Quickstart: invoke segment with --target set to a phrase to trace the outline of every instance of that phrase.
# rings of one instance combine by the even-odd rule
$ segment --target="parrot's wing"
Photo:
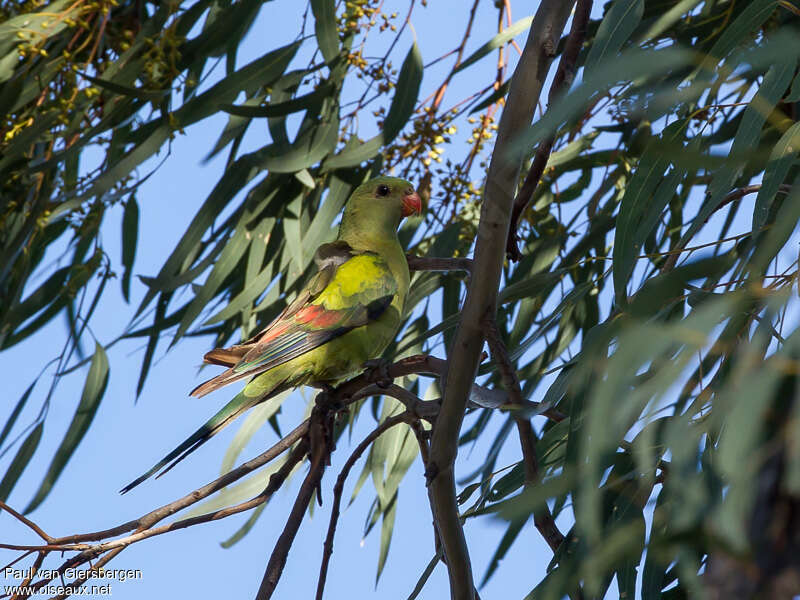
[[[360,326],[365,325],[378,318],[391,303],[397,292],[397,283],[386,262],[377,254],[370,252],[355,253],[344,241],[321,246],[315,259],[320,270],[293,302],[261,332],[248,342],[231,348],[214,350],[206,355],[207,362],[229,366],[227,371],[195,388],[190,394],[199,397],[239,379],[252,376],[278,366]]]
[[[226,349],[213,350],[205,356],[205,361],[230,367],[227,371],[196,388],[191,394],[200,396],[235,380],[257,374],[283,363],[359,326],[366,325],[385,311],[397,292],[397,283],[384,260],[376,254],[368,252],[355,253],[342,241],[320,247],[316,258],[319,272],[299,295],[275,320],[256,336],[246,343]],[[192,435],[144,474],[120,490],[125,493],[156,473],[162,475],[248,409],[265,400],[264,396],[250,397],[242,391]],[[293,386],[290,381],[283,381],[266,395],[270,397]]]
[[[321,245],[316,251],[314,259],[318,271],[296,298],[271,322],[265,328],[243,343],[226,348],[216,348],[206,353],[203,358],[206,363],[229,367],[234,367],[248,352],[259,339],[287,316],[295,313],[315,297],[326,287],[333,277],[337,267],[353,257],[354,252],[346,242],[336,241],[331,243]],[[196,388],[190,395],[204,395],[195,393],[201,388]]]

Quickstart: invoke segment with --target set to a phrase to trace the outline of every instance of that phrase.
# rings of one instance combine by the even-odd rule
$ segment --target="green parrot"
[[[205,362],[228,367],[225,371],[194,389],[190,395],[199,397],[240,379],[252,378],[235,397],[197,431],[149,470],[120,491],[125,493],[159,471],[163,474],[247,410],[285,390],[303,385],[332,385],[358,372],[367,361],[378,358],[396,334],[400,324],[409,287],[410,276],[404,250],[398,239],[397,231],[402,218],[423,211],[420,197],[410,182],[395,177],[377,177],[359,186],[347,201],[336,241],[320,246],[315,256],[318,272],[285,310],[264,329],[245,343],[210,351],[204,357]]]

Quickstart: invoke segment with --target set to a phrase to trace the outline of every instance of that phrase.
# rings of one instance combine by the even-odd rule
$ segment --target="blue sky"
[[[106,528],[140,515],[218,477],[221,459],[238,426],[232,426],[159,481],[150,481],[122,497],[116,491],[175,446],[230,397],[231,389],[198,400],[186,395],[208,372],[198,373],[202,355],[209,347],[208,339],[186,338],[166,354],[163,341],[140,399],[135,403],[135,388],[141,362],[142,342],[122,342],[109,351],[111,370],[108,389],[95,420],[48,499],[30,516],[53,536]],[[281,531],[301,478],[297,476],[274,498],[250,533],[230,550],[221,549],[219,542],[229,537],[248,518],[245,514],[134,544],[108,565],[112,568],[142,569],[142,580],[110,583],[115,600],[149,597],[254,597],[274,542]],[[325,597],[407,597],[434,552],[430,514],[421,467],[417,461],[402,484],[394,536],[386,569],[376,588],[375,583],[380,527],[362,540],[363,523],[374,495],[368,482],[354,503],[342,513]],[[134,273],[154,275],[187,225],[190,218],[221,175],[225,161],[201,162],[226,122],[219,114],[193,127],[175,139],[164,165],[140,188],[141,236]],[[303,524],[290,556],[276,597],[307,598],[314,592],[329,513],[332,483],[349,453],[347,444],[342,442],[324,479],[324,506]],[[83,383],[84,371],[62,379],[52,400],[43,439],[35,456],[8,501],[21,510],[33,496],[73,414]],[[481,593],[486,597],[523,597],[543,575],[552,554],[531,524],[516,541],[516,548]],[[66,333],[61,318],[40,333],[2,354],[7,383],[0,423],[48,359],[57,355]],[[425,63],[453,47],[465,24],[466,9],[452,10],[452,2],[430,2],[428,8],[417,10],[413,24]],[[297,6],[285,1],[267,3],[238,56],[240,65],[292,39],[298,27]],[[466,526],[476,577],[480,581],[506,525],[486,518],[470,521]],[[123,329],[133,309],[122,301],[116,280],[93,318],[92,332],[105,344]],[[497,12],[490,3],[482,3],[468,53],[493,35]],[[121,209],[118,205],[106,218],[102,234],[106,252],[119,261]],[[0,515],[1,539],[17,543],[37,543],[31,533],[4,514]],[[309,394],[296,393],[284,403],[281,422],[285,430],[302,417]],[[261,428],[240,457],[240,462],[254,456],[278,439],[269,427]],[[445,598],[448,587],[444,566],[438,566],[420,597]],[[52,371],[43,376],[20,423],[32,421],[43,400]],[[458,472],[465,475],[482,462],[486,449],[479,446],[461,453]],[[448,94],[453,101],[471,89],[472,77],[455,80]],[[439,82],[445,62],[424,74],[423,95]],[[353,446],[373,427],[372,420],[365,412],[354,430]],[[511,443],[497,464],[503,467],[519,459]],[[261,146],[264,126],[254,128],[248,143]],[[413,40],[410,30],[400,39],[400,59]],[[132,306],[140,299],[145,287],[134,278]],[[348,497],[364,460],[354,470],[345,492]],[[484,60],[487,79],[492,77],[494,58]],[[60,563],[53,555],[44,567],[55,568]],[[165,156],[142,166],[144,174]],[[13,452],[0,461],[1,473]],[[0,553],[3,564],[13,558],[6,553]]]

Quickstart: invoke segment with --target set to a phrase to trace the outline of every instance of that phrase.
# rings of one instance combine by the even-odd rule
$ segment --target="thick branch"
[[[562,0],[543,0],[534,18],[526,44],[511,83],[509,95],[499,125],[496,144],[489,167],[475,251],[474,271],[482,276],[472,278],[451,352],[441,412],[434,427],[431,445],[431,466],[433,470],[429,494],[447,563],[452,599],[474,600],[474,586],[468,550],[459,517],[455,488],[454,467],[458,438],[465,410],[483,346],[482,322],[485,316],[494,314],[505,249],[512,203],[521,165],[522,156],[514,147],[516,135],[529,127],[559,38],[573,4]]]

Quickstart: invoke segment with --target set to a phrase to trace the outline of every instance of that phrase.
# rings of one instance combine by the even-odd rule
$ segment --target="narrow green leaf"
[[[353,187],[335,175],[328,185],[328,192],[322,205],[316,213],[308,228],[303,234],[303,244],[310,249],[316,249],[323,243],[332,241],[335,233],[332,227],[334,221],[349,197]]]
[[[599,27],[586,59],[585,68],[587,72],[593,71],[599,63],[616,54],[630,37],[641,21],[644,10],[644,0],[615,0],[603,19]]]
[[[248,91],[253,88],[251,94],[255,93],[255,89],[270,85],[283,75],[300,46],[300,42],[295,42],[272,51],[253,61],[229,75],[203,93],[193,98],[173,114],[179,126],[183,127],[200,120],[216,112],[220,104],[228,104],[234,101],[237,95],[242,91]]]
[[[643,318],[651,317],[664,307],[681,300],[689,282],[694,280],[717,277],[724,273],[734,265],[736,258],[732,252],[721,255],[692,261],[665,273],[649,278],[636,294],[631,299],[629,310],[632,315]]]
[[[389,504],[388,509],[383,512],[378,564],[376,576],[376,585],[380,577],[385,566],[392,537],[397,509],[398,495],[396,492]]]
[[[763,176],[761,187],[757,196],[753,211],[752,230],[756,232],[760,231],[766,224],[769,212],[781,185],[787,178],[789,170],[800,152],[800,123],[795,123],[782,135],[772,151]]]
[[[0,114],[11,114],[13,108],[16,104],[23,90],[23,86],[25,79],[20,73],[9,82],[3,84],[0,88]],[[19,63],[16,53],[10,53],[9,55],[13,60],[12,64],[15,66]],[[2,63],[0,63],[0,82],[3,82],[5,79],[2,67]],[[9,57],[5,57],[3,60],[4,61]]]
[[[407,600],[414,600],[418,597],[427,581],[437,565],[441,560],[442,556],[441,549],[429,562],[417,582]]]
[[[287,203],[287,210],[282,219],[283,229],[286,242],[286,248],[290,254],[295,267],[296,274],[299,275],[305,270],[306,262],[306,258],[310,258],[310,253],[305,251],[304,245],[302,242],[302,230],[301,221],[304,195],[301,193],[294,198],[291,202]]]
[[[179,49],[181,65],[185,66],[197,62],[204,64],[207,57],[217,57],[222,56],[233,41],[238,42],[246,32],[264,2],[263,0],[242,0],[235,2],[226,1],[218,2],[199,2],[193,5],[189,10],[199,10],[199,14],[193,19],[184,13],[180,25],[184,32],[179,35],[187,35],[194,22],[208,9],[207,15],[201,34],[185,42]],[[184,26],[183,19],[188,19]]]
[[[226,540],[220,543],[220,546],[226,549],[230,548],[242,539],[253,527],[267,505],[267,503],[263,503],[253,510],[243,525]]]
[[[84,386],[80,401],[76,411],[65,435],[38,490],[24,512],[28,513],[34,510],[47,496],[80,442],[86,433],[94,417],[105,392],[108,380],[109,368],[107,356],[102,346],[96,342],[95,351]]]
[[[468,67],[489,54],[494,50],[510,41],[515,37],[530,27],[533,20],[532,15],[519,20],[492,38],[463,61],[453,70],[454,74]]]
[[[667,533],[664,518],[665,506],[668,495],[662,488],[656,499],[650,538],[643,568],[641,595],[642,600],[661,600],[661,591],[666,584],[666,571],[672,558],[665,561],[657,542]]]
[[[659,36],[665,31],[675,24],[681,17],[690,11],[703,0],[680,0],[668,10],[656,19],[649,27],[644,35],[639,39],[639,43],[652,39]]]
[[[738,550],[749,546],[747,528],[747,516],[750,511],[749,504],[757,484],[757,473],[763,459],[758,456],[759,441],[776,390],[783,375],[783,369],[780,363],[773,359],[764,363],[762,368],[755,370],[743,365],[741,369],[742,381],[727,388],[721,396],[726,415],[722,434],[715,457],[715,464],[727,481],[732,483],[729,493],[715,518],[716,525],[715,532],[723,536],[732,547]],[[759,360],[761,352],[753,352],[752,357]]]
[[[746,108],[732,144],[729,156],[744,154],[750,149],[756,147],[761,136],[762,129],[769,115],[785,92],[794,73],[797,60],[793,54],[789,54],[780,62],[769,68],[758,91]],[[744,165],[740,164],[727,164],[718,170],[708,188],[708,196],[697,215],[681,238],[680,246],[685,245],[703,226],[719,207],[737,179],[742,172]]]
[[[419,89],[422,84],[422,56],[415,41],[406,55],[398,76],[394,94],[383,124],[383,144],[389,144],[402,131],[414,111],[419,93]]]
[[[242,117],[231,114],[225,127],[209,153],[204,158],[204,162],[208,162],[230,143],[233,141],[235,146],[240,143],[252,120],[246,117]],[[261,93],[247,99],[242,105],[237,105],[238,108],[253,107],[259,107],[267,96],[267,93]],[[222,110],[226,110],[224,106],[221,106]]]
[[[4,319],[13,327],[21,327],[26,320],[58,299],[63,295],[67,278],[76,269],[71,264],[57,270],[49,276],[47,280],[32,292],[19,304],[11,308]]]
[[[126,302],[129,302],[130,292],[130,284],[132,273],[132,269],[135,258],[138,243],[139,209],[135,195],[131,195],[126,202],[122,222],[122,262],[124,270],[121,280],[121,284],[123,296]]]
[[[490,560],[489,564],[480,585],[483,587],[495,572],[500,563],[507,553],[511,546],[518,536],[526,522],[525,519],[514,520],[510,523]]]
[[[795,77],[792,84],[791,89],[789,93],[783,100],[788,103],[795,102],[793,103],[800,102],[800,72]]]
[[[512,79],[507,79],[497,90],[493,91],[470,110],[470,115],[480,111],[494,104],[507,95],[510,85]]]
[[[315,30],[318,46],[326,63],[330,63],[339,55],[339,35],[337,27],[336,15],[335,0],[311,0],[311,6],[315,21]]]
[[[245,227],[239,226],[235,231],[222,250],[206,280],[195,292],[195,296],[186,311],[180,323],[173,339],[172,344],[176,343],[186,332],[195,320],[207,306],[210,300],[217,295],[225,279],[243,258],[251,241],[249,233]]]
[[[307,188],[313,190],[316,186],[314,179],[307,169],[303,169],[297,172],[293,175]]]
[[[330,97],[334,91],[334,87],[330,83],[326,83],[309,93],[286,101],[271,103],[265,106],[247,104],[243,105],[232,105],[228,104],[220,105],[221,110],[233,115],[250,118],[268,117],[273,118],[280,117],[305,110],[318,105],[324,99]]]
[[[268,288],[275,275],[276,266],[272,260],[238,295],[231,299],[229,303],[222,309],[204,322],[205,326],[228,320],[236,314],[248,307],[259,297],[264,293],[264,290]],[[274,295],[277,300],[277,290]]]
[[[148,374],[150,369],[160,335],[163,330],[168,326],[165,318],[167,307],[172,296],[173,292],[165,292],[160,295],[155,308],[152,327],[148,334],[148,341],[142,361],[142,365],[137,383],[136,392],[137,400],[141,393]]]
[[[32,392],[38,380],[38,378],[32,382],[20,398],[14,408],[0,433],[0,449],[1,451],[3,443],[12,429],[15,423]]]
[[[264,403],[258,405],[249,413],[234,436],[224,455],[219,474],[226,474],[234,468],[237,459],[255,434],[279,409],[284,400],[290,395],[291,391],[286,391]]]
[[[783,201],[776,215],[775,221],[760,241],[754,255],[748,265],[748,269],[753,276],[760,277],[765,273],[768,266],[781,249],[787,244],[800,216],[800,176],[794,181],[790,195]]]
[[[600,133],[596,131],[593,131],[585,135],[583,135],[571,142],[561,149],[551,153],[546,165],[546,169],[553,169],[563,165],[583,154],[587,150],[591,149],[594,141]],[[564,191],[560,192],[563,196]]]
[[[133,97],[143,100],[154,102],[160,101],[171,93],[171,89],[157,90],[156,91],[139,89],[129,86],[123,85],[114,81],[94,77],[86,73],[80,73],[80,76],[96,85],[120,95]]]
[[[247,477],[240,480],[235,484],[227,487],[203,502],[196,504],[187,512],[186,516],[191,517],[219,510],[252,498],[262,492],[271,475],[278,471],[285,464],[286,454],[257,470]]]
[[[669,125],[660,137],[651,140],[625,190],[621,200],[615,233],[613,260],[613,277],[617,306],[624,306],[627,302],[627,284],[647,234],[642,235],[640,225],[646,213],[651,210],[659,214],[672,194],[664,193],[659,201],[664,203],[659,207],[653,206],[653,197],[656,187],[662,179],[673,158],[671,154],[664,151],[664,142],[674,143],[683,138],[687,122],[682,120]]]
[[[44,422],[40,422],[34,427],[20,447],[17,453],[8,468],[3,478],[0,482],[0,501],[5,502],[10,494],[26,466],[32,457],[38,446],[42,434]]]
[[[759,29],[776,9],[778,4],[775,0],[750,0],[742,11],[727,27],[723,28],[719,37],[698,69],[698,72],[704,72],[702,76],[709,79],[717,72],[716,66],[752,32]]]
[[[308,168],[327,157],[335,148],[338,141],[339,131],[339,123],[338,110],[332,106],[322,112],[321,116],[317,118],[307,114],[305,122],[305,131],[301,125],[301,131],[293,142],[287,147],[275,145],[268,146],[252,155],[253,162],[261,168],[276,173],[294,173]]]

